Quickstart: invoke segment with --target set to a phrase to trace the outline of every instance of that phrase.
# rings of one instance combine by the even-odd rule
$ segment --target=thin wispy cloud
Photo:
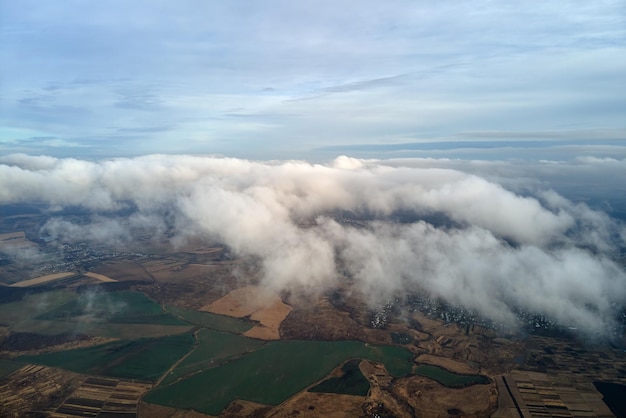
[[[279,1],[210,3],[200,1],[133,3],[114,1],[96,4],[67,0],[49,3],[1,0],[0,5],[0,59],[3,63],[0,73],[0,145],[5,152],[30,152],[14,146],[16,140],[45,135],[84,145],[83,155],[101,155],[102,145],[96,138],[112,138],[112,143],[121,143],[133,132],[132,147],[116,147],[110,156],[163,152],[218,153],[255,158],[331,158],[311,151],[323,147],[415,142],[423,138],[465,139],[468,132],[510,132],[497,140],[518,141],[520,132],[588,132],[596,130],[623,130],[626,107],[621,92],[626,84],[626,17],[620,1],[593,3],[574,1],[533,3],[478,1],[464,3],[412,1],[347,1],[339,5],[325,0],[302,3]],[[31,153],[46,152],[46,147],[32,144]],[[159,130],[163,126],[176,126],[174,130]]]

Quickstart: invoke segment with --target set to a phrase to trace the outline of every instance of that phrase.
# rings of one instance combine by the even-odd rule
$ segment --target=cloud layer
[[[159,236],[169,229],[174,231],[173,243],[192,237],[225,244],[237,255],[258,258],[264,285],[277,289],[321,291],[336,285],[338,280],[351,280],[374,304],[419,290],[505,322],[513,322],[512,306],[535,312],[591,333],[609,326],[616,310],[626,302],[626,274],[611,258],[625,244],[626,228],[605,214],[574,203],[549,190],[532,195],[519,195],[484,177],[449,168],[428,168],[340,157],[327,166],[299,162],[266,163],[224,158],[152,155],[143,157],[92,162],[82,160],[14,155],[0,159],[0,191],[0,203],[37,202],[53,207],[80,206],[92,212],[91,224],[79,225],[55,217],[45,226],[46,232],[64,239],[102,241],[132,241],[133,230],[151,231]],[[366,220],[356,225],[341,220],[347,216]]]

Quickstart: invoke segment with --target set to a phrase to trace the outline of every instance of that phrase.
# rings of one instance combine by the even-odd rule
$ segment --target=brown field
[[[56,273],[43,276],[18,282],[11,285],[11,287],[27,287],[34,286],[54,281],[73,276],[78,274],[75,272],[64,272],[60,273]]]
[[[142,396],[152,387],[148,384],[107,378],[87,377],[64,401],[50,416],[55,418],[79,416],[94,416],[98,414],[109,415],[117,414],[129,418],[137,416],[138,406]]]
[[[175,305],[189,309],[198,310],[224,296],[234,289],[242,285],[241,280],[233,274],[233,263],[218,263],[206,265],[187,264],[183,257],[175,254],[159,260],[150,260],[142,261],[142,265],[159,285],[142,285],[137,288],[160,303]]]
[[[415,359],[415,363],[422,363],[434,365],[441,367],[455,373],[462,374],[475,374],[479,371],[477,369],[470,367],[470,365],[466,363],[458,361],[443,357],[436,356],[428,354],[422,354]]]
[[[133,261],[118,261],[114,262],[111,262],[97,267],[93,269],[93,273],[104,276],[117,281],[135,281],[150,282],[153,280],[149,273],[143,268],[143,266]]]
[[[225,296],[210,304],[200,310],[241,318],[248,317],[260,323],[248,331],[243,335],[253,338],[272,340],[280,338],[279,328],[282,322],[291,311],[291,307],[283,302],[276,293],[261,288],[257,286],[246,286],[241,288],[233,290]]]
[[[62,403],[63,399],[73,391],[82,382],[82,375],[58,369],[35,365],[27,365],[15,372],[0,385],[0,416],[25,416],[30,411],[52,411]]]
[[[519,415],[514,403],[514,399],[524,415],[545,416],[558,413],[562,416],[608,417],[613,416],[592,382],[599,381],[626,384],[626,355],[620,350],[612,350],[606,347],[586,347],[574,340],[535,336],[530,336],[526,342],[526,361],[521,370],[515,370],[496,378],[500,394],[499,400],[500,408],[494,416],[501,417],[515,417]]]
[[[187,264],[184,260],[180,260],[172,257],[161,260],[152,260],[142,263],[148,273],[157,281],[163,283],[185,283],[191,280],[202,278],[209,279],[212,272],[219,270],[219,265],[215,264],[199,264],[193,263]]]
[[[147,403],[142,401],[139,406],[138,417],[143,418],[209,418],[211,416],[190,410],[183,410]]]
[[[391,344],[392,340],[388,331],[370,328],[357,322],[350,313],[339,309],[331,304],[326,296],[313,299],[288,301],[293,305],[293,310],[281,324],[280,333],[283,338],[298,339],[345,340],[360,340],[380,344]]]
[[[119,281],[115,280],[103,275],[91,272],[88,272],[83,275],[85,276],[96,279],[102,282],[117,282]]]
[[[259,322],[259,324],[242,335],[260,339],[280,339],[279,329],[282,322],[287,316],[291,312],[292,308],[284,303],[278,297],[271,305],[264,309],[253,313],[250,317],[251,319]]]
[[[363,360],[359,365],[360,370],[370,383],[370,390],[366,402],[363,407],[367,416],[376,416],[376,415],[404,417],[414,416],[413,412],[402,396],[398,396],[396,393],[392,392],[394,382],[392,377],[387,371],[384,365],[366,360]]]
[[[225,249],[222,247],[211,247],[207,248],[199,247],[201,248],[196,248],[191,250],[185,251],[186,253],[195,254],[213,254],[222,252]]]
[[[273,408],[270,406],[250,401],[240,400],[234,400],[225,408],[219,416],[221,418],[241,418],[243,417],[256,418],[267,417],[266,413]]]
[[[18,232],[6,233],[0,234],[0,241],[7,241],[15,239],[25,239],[25,234],[22,230]]]
[[[365,403],[366,397],[346,395],[319,393],[315,393],[304,391],[272,409],[265,417],[268,418],[275,418],[292,416],[303,417],[311,417],[348,418],[365,416],[362,406]]]
[[[418,376],[412,376],[396,380],[391,390],[395,397],[405,402],[415,410],[421,412],[420,416],[426,418],[430,417],[434,418],[448,415],[447,411],[454,410],[461,411],[456,415],[487,417],[496,410],[498,395],[495,383],[484,385],[474,385],[469,387],[458,389],[447,388],[430,379]]]
[[[512,395],[524,416],[548,416],[558,414],[565,417],[575,416],[586,417],[609,417],[613,416],[609,408],[602,400],[602,396],[595,388],[591,381],[576,373],[568,372],[561,372],[548,374],[517,370],[508,375],[500,376],[496,379],[500,395],[498,399],[499,410],[492,416],[500,418],[518,417],[519,413],[511,395]]]
[[[24,232],[15,232],[9,233],[0,234],[0,250],[12,248],[23,248],[36,246],[37,244],[27,239]]]

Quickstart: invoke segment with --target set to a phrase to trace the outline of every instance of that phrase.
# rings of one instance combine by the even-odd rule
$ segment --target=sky
[[[95,159],[153,154],[205,154],[252,159],[329,161],[342,154],[365,158],[429,157],[490,160],[571,161],[581,157],[625,159],[626,150],[626,4],[622,1],[482,1],[460,2],[346,0],[339,3],[325,0],[297,1],[152,1],[148,2],[64,0],[54,1],[0,1],[0,155],[19,153]]]

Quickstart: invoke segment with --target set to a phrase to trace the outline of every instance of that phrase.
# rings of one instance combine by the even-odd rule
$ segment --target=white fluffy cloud
[[[293,288],[323,291],[340,280],[339,265],[375,304],[398,294],[422,291],[502,320],[513,320],[512,305],[539,313],[590,332],[610,324],[614,308],[626,302],[626,273],[611,259],[613,251],[624,245],[624,226],[606,215],[570,201],[551,191],[521,196],[486,178],[448,168],[425,168],[340,157],[331,165],[314,165],[303,162],[266,163],[213,157],[160,155],[95,162],[19,155],[5,157],[0,165],[0,203],[38,202],[54,206],[78,205],[94,212],[93,223],[79,226],[57,218],[48,223],[46,232],[66,238],[100,241],[131,239],[128,228],[150,228],[156,235],[166,230],[166,223],[175,226],[176,240],[191,236],[226,243],[235,254],[259,258],[264,283],[276,289]],[[371,220],[358,227],[350,226],[337,219],[347,212]],[[121,220],[117,208],[134,208],[129,218]],[[435,215],[450,222],[427,223]],[[398,212],[409,218],[397,222]]]

